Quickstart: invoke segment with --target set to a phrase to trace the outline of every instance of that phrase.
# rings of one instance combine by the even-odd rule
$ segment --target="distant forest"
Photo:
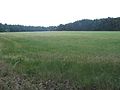
[[[85,19],[73,22],[74,23],[63,24],[65,25],[61,24],[58,26],[40,27],[42,26],[32,26],[16,25],[12,25],[4,24],[0,23],[0,32],[20,32],[35,31],[120,31],[120,17],[116,18],[115,18],[108,17],[108,18],[97,19],[91,20],[89,19]]]

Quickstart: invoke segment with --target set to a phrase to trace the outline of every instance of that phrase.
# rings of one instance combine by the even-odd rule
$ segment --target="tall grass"
[[[55,86],[52,87],[56,88],[60,86],[59,90],[64,90],[63,85],[60,88],[61,83],[68,82],[69,82],[69,86],[68,84],[69,89],[79,89],[88,90],[92,89],[103,90],[119,90],[120,88],[120,36],[120,32],[43,32],[37,33],[39,32],[35,32],[31,33],[4,33],[0,34],[0,56],[1,61],[8,63],[15,72],[21,75],[25,75],[30,78],[35,78],[35,81],[40,80],[47,81],[52,80],[49,84],[54,82]]]

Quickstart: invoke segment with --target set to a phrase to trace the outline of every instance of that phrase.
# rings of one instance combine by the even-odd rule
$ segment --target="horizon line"
[[[62,24],[63,25],[76,22],[76,21],[89,20],[97,20],[110,18],[119,18],[120,16],[118,17],[110,17],[98,18],[94,18],[92,19],[88,18],[90,19],[86,18],[77,20],[63,24],[61,23],[57,25],[50,25],[46,26],[42,25],[31,25],[19,24],[15,24],[5,23],[7,22],[4,23],[0,22],[0,23],[6,25],[4,24],[10,25],[14,25],[27,26],[40,27],[53,27],[51,26],[56,27]]]

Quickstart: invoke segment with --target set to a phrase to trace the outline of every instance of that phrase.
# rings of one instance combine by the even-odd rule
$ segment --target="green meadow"
[[[0,90],[120,90],[120,32],[109,32],[105,31],[101,32],[100,31],[96,32],[92,31],[88,32],[72,31],[61,31],[56,32],[18,32],[0,33]]]

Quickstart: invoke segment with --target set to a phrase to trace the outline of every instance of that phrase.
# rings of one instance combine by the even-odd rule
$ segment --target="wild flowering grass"
[[[34,83],[37,83],[39,81],[43,80],[44,83],[46,88],[45,90],[48,88],[52,88],[60,90],[79,89],[88,90],[92,89],[101,90],[119,90],[120,88],[120,40],[119,35],[120,37],[120,32],[34,32],[30,33],[28,32],[26,33],[4,33],[0,34],[0,59],[10,65],[14,72],[15,72],[20,75],[25,75],[32,80],[33,80],[34,77]],[[33,87],[37,87],[37,84]]]

